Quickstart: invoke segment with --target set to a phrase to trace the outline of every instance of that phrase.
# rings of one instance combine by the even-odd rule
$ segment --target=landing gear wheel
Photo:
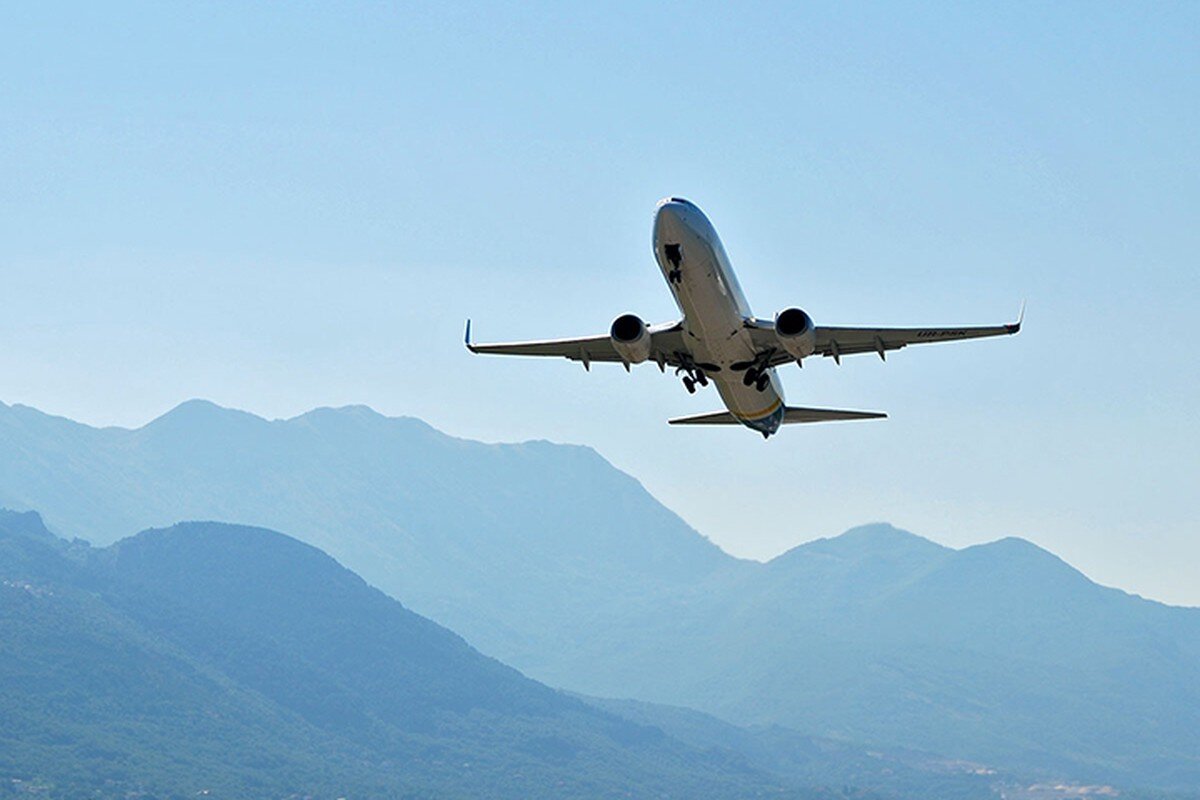
[[[749,386],[753,384],[758,379],[759,375],[758,371],[754,369],[747,369],[742,378],[744,385]]]
[[[702,372],[698,372],[695,379],[698,384],[703,387],[707,387],[709,383],[706,375]]]
[[[770,382],[769,375],[764,374],[759,376],[756,382],[756,389],[760,392],[764,392]]]
[[[692,378],[688,377],[683,378],[683,383],[686,389],[690,394],[694,394],[696,390],[696,385]]]

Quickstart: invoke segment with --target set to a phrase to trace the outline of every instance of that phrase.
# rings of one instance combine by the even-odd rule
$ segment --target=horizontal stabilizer
[[[787,407],[785,411],[784,424],[793,424],[832,421],[871,419],[886,418],[886,413],[848,410],[809,408],[801,407]]]
[[[673,418],[667,421],[670,425],[738,425],[743,424],[729,412],[726,411]]]
[[[794,424],[832,421],[886,418],[886,413],[798,407],[786,407],[783,424]],[[724,411],[669,419],[669,424],[678,425],[739,425],[744,423],[728,411]]]

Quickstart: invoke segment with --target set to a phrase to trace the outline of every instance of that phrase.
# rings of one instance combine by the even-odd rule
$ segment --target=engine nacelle
[[[810,316],[800,308],[789,308],[777,313],[775,320],[775,328],[776,336],[784,350],[798,360],[812,355],[816,347],[815,326]]]
[[[647,360],[651,352],[651,336],[644,321],[639,317],[633,314],[625,314],[615,319],[610,329],[610,337],[615,350],[626,364],[638,364]]]

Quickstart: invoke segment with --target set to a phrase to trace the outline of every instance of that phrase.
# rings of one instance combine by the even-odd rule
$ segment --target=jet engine
[[[775,330],[776,336],[784,350],[795,358],[800,359],[810,356],[815,351],[816,343],[815,327],[811,318],[807,313],[798,308],[789,308],[777,313],[775,320]]]
[[[649,358],[651,351],[651,336],[644,321],[639,317],[633,314],[625,314],[615,319],[610,329],[610,337],[615,350],[626,364],[636,364],[644,362]]]

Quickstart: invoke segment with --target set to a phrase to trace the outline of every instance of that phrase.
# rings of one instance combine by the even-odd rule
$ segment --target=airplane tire
[[[695,382],[690,378],[684,378],[683,383],[689,394],[694,394],[696,390]]]

